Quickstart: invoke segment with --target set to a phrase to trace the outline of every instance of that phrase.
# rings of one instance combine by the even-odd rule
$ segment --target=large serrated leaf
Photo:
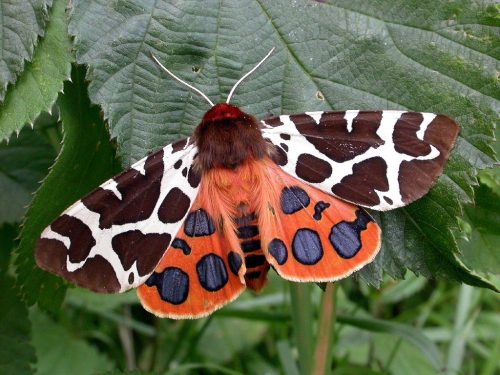
[[[47,18],[48,8],[52,5],[52,0],[19,0],[17,1],[2,1],[0,9],[0,101],[3,100],[8,84],[16,81],[17,76],[22,70],[26,60],[30,61],[39,37],[43,35]]]
[[[64,81],[69,78],[72,60],[71,43],[67,34],[67,17],[65,13],[66,0],[55,0],[50,13],[50,18],[43,38],[39,43],[34,53],[32,62],[27,65],[15,85],[10,88],[0,108],[0,140],[8,139],[13,132],[19,132],[26,123],[33,123],[37,116],[43,111],[49,111],[56,100],[59,92],[62,90]]]
[[[457,217],[462,215],[462,204],[472,200],[476,169],[491,165],[493,156],[491,145],[494,123],[498,118],[500,92],[498,80],[498,11],[493,1],[477,2],[466,0],[451,3],[446,1],[384,1],[370,2],[355,0],[321,2],[280,0],[271,2],[259,1],[207,2],[186,1],[173,4],[168,1],[127,1],[110,4],[103,0],[86,1],[78,0],[74,4],[69,30],[75,37],[78,62],[89,65],[90,99],[102,106],[113,136],[117,138],[124,164],[128,165],[148,152],[191,132],[207,108],[206,103],[164,75],[148,56],[152,52],[173,71],[202,90],[215,102],[223,100],[236,80],[259,60],[274,46],[277,50],[262,67],[238,89],[233,102],[259,118],[269,113],[282,114],[325,109],[400,109],[444,113],[456,119],[461,124],[461,132],[448,166],[432,192],[420,201],[400,211],[381,214],[379,218],[384,231],[383,251],[373,264],[361,271],[361,277],[375,285],[380,281],[383,268],[396,277],[403,277],[406,268],[427,276],[442,276],[476,285],[494,287],[469,270],[461,261],[453,234],[457,228]]]
[[[7,222],[9,223],[20,222],[25,211],[32,198],[32,194],[36,189],[43,178],[55,157],[54,150],[41,134],[30,129],[26,128],[20,133],[19,137],[13,137],[9,144],[4,143],[0,143],[0,193],[0,225]]]
[[[73,83],[65,83],[64,95],[60,96],[58,103],[65,133],[63,146],[54,166],[36,194],[31,205],[28,210],[21,234],[21,241],[18,249],[16,262],[18,278],[18,282],[21,286],[23,294],[29,304],[36,302],[45,309],[56,310],[63,299],[66,287],[62,280],[38,268],[35,264],[33,252],[36,241],[43,229],[53,221],[63,210],[113,174],[115,170],[115,162],[113,148],[109,141],[109,136],[101,119],[97,107],[91,107],[85,94],[84,74],[83,69],[76,69],[72,76]]]

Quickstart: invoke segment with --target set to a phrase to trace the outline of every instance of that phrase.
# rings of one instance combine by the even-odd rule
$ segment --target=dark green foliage
[[[495,292],[456,283],[498,289],[500,264],[500,182],[498,170],[478,171],[493,166],[495,156],[492,147],[500,97],[498,76],[500,36],[499,7],[492,1],[296,1],[200,1],[25,0],[13,2],[1,0],[0,129],[0,374],[7,374],[209,374],[309,374],[321,358],[327,373],[335,375],[360,374],[418,374],[455,373],[490,375],[499,371],[500,329]],[[260,296],[245,293],[235,302],[204,320],[178,322],[156,319],[141,308],[133,291],[121,295],[101,296],[75,288],[36,267],[33,256],[34,244],[43,229],[72,203],[120,170],[110,136],[116,139],[123,168],[180,136],[190,135],[208,106],[204,101],[166,76],[150,59],[151,52],[177,74],[203,91],[214,101],[223,101],[234,83],[273,47],[277,50],[266,63],[237,90],[233,102],[256,116],[333,109],[403,109],[444,113],[458,120],[462,130],[447,167],[430,193],[408,207],[388,213],[373,213],[383,230],[383,249],[374,262],[336,287],[292,284],[281,280],[271,271],[269,284]]]
[[[32,365],[35,361],[35,355],[34,350],[30,343],[31,327],[28,320],[28,310],[21,300],[17,288],[14,284],[14,279],[8,273],[8,265],[10,256],[12,249],[17,245],[15,238],[17,233],[16,228],[12,225],[5,224],[0,226],[0,285],[2,290],[0,296],[0,374],[5,375],[27,375],[32,374]]]
[[[18,280],[22,287],[23,294],[29,305],[37,302],[45,309],[54,310],[58,309],[63,298],[66,286],[62,280],[39,269],[35,264],[33,254],[34,245],[42,230],[54,220],[62,211],[108,178],[113,175],[115,162],[113,148],[109,141],[109,137],[102,121],[97,107],[91,107],[87,97],[81,94],[85,92],[84,75],[84,69],[74,69],[72,77],[73,82],[65,82],[65,93],[58,101],[58,106],[63,125],[64,133],[63,144],[60,154],[42,186],[36,193],[32,203],[28,211],[22,228],[20,245],[17,251],[17,266]]]
[[[39,131],[34,131],[30,128],[26,128],[17,136],[12,136],[9,143],[0,144],[0,160],[2,160],[0,167],[0,189],[3,193],[0,196],[0,205],[2,209],[0,212],[0,226],[4,223],[12,223],[19,222],[24,214],[28,205],[32,198],[32,194],[44,176],[54,160],[56,153]]]

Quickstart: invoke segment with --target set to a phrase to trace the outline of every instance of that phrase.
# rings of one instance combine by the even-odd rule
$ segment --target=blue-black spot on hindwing
[[[175,267],[169,267],[158,273],[154,272],[147,280],[145,284],[150,287],[156,287],[162,300],[175,305],[178,305],[182,303],[187,299],[189,290],[189,276],[179,268]]]
[[[199,281],[203,288],[209,291],[215,291],[219,290],[225,286],[228,281],[228,276],[224,262],[218,255],[211,253],[201,258],[196,267],[197,272]]]
[[[241,256],[237,253],[233,251],[231,251],[228,255],[228,263],[231,271],[234,275],[238,275],[239,269],[240,269],[243,262]]]
[[[292,214],[308,206],[310,202],[310,199],[307,193],[301,188],[297,186],[290,187],[286,187],[282,190],[280,199],[280,203],[282,211],[286,214]]]
[[[287,249],[285,243],[281,240],[277,238],[275,238],[269,243],[268,250],[270,254],[274,257],[276,261],[279,265],[283,265],[286,262],[288,255]]]
[[[314,209],[315,212],[314,213],[313,218],[317,221],[321,220],[322,216],[322,212],[329,207],[330,207],[330,204],[326,202],[320,201],[316,203]]]
[[[292,243],[292,252],[296,260],[302,264],[307,265],[314,265],[322,258],[323,254],[323,250],[320,238],[317,232],[311,229],[305,228],[301,228],[295,233]]]
[[[329,236],[330,241],[338,255],[347,259],[354,257],[361,248],[362,246],[360,235],[362,231],[366,229],[368,223],[374,220],[362,209],[358,209],[356,212],[356,219],[352,222],[343,221],[333,226]]]
[[[209,236],[215,232],[215,228],[214,224],[212,220],[206,211],[202,209],[199,209],[189,213],[185,221],[184,226],[184,231],[187,236],[194,237]]]
[[[184,255],[188,255],[191,253],[191,249],[187,242],[184,240],[179,238],[175,238],[172,243],[171,246],[173,248],[178,249],[182,251]]]

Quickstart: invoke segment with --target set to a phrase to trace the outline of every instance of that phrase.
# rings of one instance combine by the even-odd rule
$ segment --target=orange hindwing
[[[258,291],[265,285],[268,270],[271,265],[283,278],[296,281],[333,281],[347,276],[371,261],[380,249],[380,229],[373,219],[363,209],[322,192],[293,178],[268,159],[257,161],[251,159],[234,170],[222,169],[213,169],[203,176],[200,186],[200,191],[181,229],[151,276],[138,290],[139,298],[146,309],[159,316],[174,318],[195,318],[207,315],[237,297],[246,287]]]
[[[282,278],[295,281],[310,281],[319,282],[334,281],[345,277],[372,261],[380,248],[381,240],[381,231],[377,224],[364,209],[331,196],[292,177],[273,164],[268,163],[271,181],[270,188],[272,192],[269,212],[262,212],[260,216],[261,224],[260,229],[262,246],[269,262]]]

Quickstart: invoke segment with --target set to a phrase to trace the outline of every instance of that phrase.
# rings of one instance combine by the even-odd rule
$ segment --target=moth
[[[426,194],[442,172],[460,128],[451,118],[437,114],[389,110],[373,111],[310,112],[272,117],[260,121],[229,103],[235,88],[271,54],[273,50],[234,85],[225,103],[213,104],[205,94],[183,81],[154,59],[167,73],[205,98],[211,107],[204,115],[192,137],[175,142],[144,158],[75,203],[43,231],[36,245],[35,256],[38,267],[54,273],[79,286],[101,293],[116,293],[135,288],[144,308],[157,316],[179,319],[204,317],[233,300],[247,288],[258,292],[265,284],[270,266],[284,279],[301,282],[331,282],[347,277],[373,260],[381,246],[381,229],[363,207],[383,211],[405,206]]]

